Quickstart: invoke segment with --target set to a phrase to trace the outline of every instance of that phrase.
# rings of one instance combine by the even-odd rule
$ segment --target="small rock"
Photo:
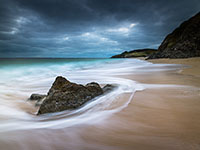
[[[102,89],[104,94],[110,92],[116,88],[117,86],[109,84],[105,85]]]
[[[37,101],[42,99],[46,97],[46,95],[36,94],[32,94],[29,99],[29,100],[33,101]]]

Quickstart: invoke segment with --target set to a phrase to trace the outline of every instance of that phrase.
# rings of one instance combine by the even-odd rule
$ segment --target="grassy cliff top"
[[[112,56],[111,58],[127,58],[142,57],[147,57],[151,54],[157,51],[156,49],[138,49],[136,50],[126,51],[120,54]]]

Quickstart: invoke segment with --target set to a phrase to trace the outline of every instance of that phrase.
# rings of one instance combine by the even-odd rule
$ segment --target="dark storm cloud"
[[[199,0],[167,0],[169,1],[163,0],[0,0],[0,57],[83,57],[107,57],[125,50],[129,50],[139,48],[157,48],[163,38],[183,21],[189,18],[200,10],[200,4]]]

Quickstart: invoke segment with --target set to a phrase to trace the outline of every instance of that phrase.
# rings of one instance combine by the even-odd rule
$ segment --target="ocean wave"
[[[66,61],[57,61],[54,63],[50,60],[46,59],[44,64],[44,60],[40,63],[32,61],[31,64],[26,65],[25,63],[20,63],[23,65],[14,65],[14,68],[10,63],[8,68],[4,66],[1,70],[0,81],[0,111],[0,132],[15,130],[35,129],[44,128],[49,128],[54,129],[68,127],[81,124],[91,124],[100,122],[104,120],[114,113],[118,112],[127,107],[136,91],[143,90],[145,86],[132,80],[127,79],[118,76],[130,74],[136,72],[143,71],[141,68],[152,66],[153,64],[148,62],[136,59],[102,59],[92,60]],[[92,81],[95,81],[101,84],[113,84],[118,85],[118,88],[108,94],[100,96],[96,98],[77,110],[70,111],[66,111],[38,116],[29,113],[24,109],[18,106],[23,105],[31,105],[27,102],[27,98],[33,93],[40,93],[42,94],[47,92],[55,78],[57,75],[62,75],[71,81],[76,83],[85,84]],[[120,99],[119,96],[125,93],[129,95],[127,99]],[[155,69],[159,70],[159,65],[155,65]],[[14,64],[13,62],[9,62]]]

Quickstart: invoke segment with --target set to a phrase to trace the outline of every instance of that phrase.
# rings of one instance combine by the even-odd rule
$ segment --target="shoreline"
[[[154,88],[150,86],[141,91],[136,91],[129,105],[121,111],[112,115],[109,119],[109,121],[97,126],[88,126],[83,129],[84,131],[80,133],[89,144],[96,143],[104,147],[103,149],[127,150],[131,150],[135,149],[140,150],[186,150],[190,149],[195,150],[199,150],[200,145],[199,141],[200,137],[200,100],[199,102],[200,94],[200,82],[199,77],[195,77],[190,75],[179,73],[183,69],[180,65],[179,68],[171,71],[149,72],[124,76],[124,78],[131,79],[140,83],[150,85],[159,84],[163,85],[168,84],[173,86],[159,86]],[[127,94],[122,94],[119,99],[126,99],[131,95]],[[186,64],[184,60],[183,60],[182,64]],[[172,85],[180,85],[175,87]],[[86,134],[90,132],[94,134]],[[166,63],[170,64],[170,61]]]
[[[127,107],[111,116],[107,122],[106,120],[103,124],[84,126],[79,135],[84,138],[87,146],[82,149],[93,149],[89,146],[95,144],[100,145],[99,149],[116,150],[162,150],[186,150],[190,149],[195,150],[199,150],[200,145],[199,141],[200,137],[200,103],[199,99],[200,95],[200,81],[192,76],[181,74],[176,70],[171,71],[166,71],[156,72],[135,74],[124,76],[126,78],[131,79],[140,83],[149,85],[158,84],[164,85],[168,84],[173,86],[160,86],[153,88],[151,86],[141,91],[136,91],[131,101]],[[126,93],[117,98],[121,100],[129,98],[130,94]],[[182,85],[175,87],[173,85]],[[157,72],[158,75],[154,76]],[[181,66],[180,69],[184,69]],[[189,80],[186,83],[185,80]]]
[[[146,88],[140,91],[136,91],[126,107],[118,112],[114,113],[107,119],[95,124],[85,123],[68,127],[58,128],[46,128],[18,130],[7,133],[2,133],[0,144],[3,149],[22,149],[23,146],[30,150],[39,149],[64,149],[68,150],[75,149],[91,150],[95,149],[104,150],[134,150],[132,149],[141,150],[186,150],[190,149],[195,150],[199,150],[200,145],[199,141],[200,137],[200,100],[200,78],[196,72],[198,72],[199,68],[197,68],[200,58],[196,58],[195,62],[192,57],[191,61],[190,59],[178,60],[180,64],[184,64],[184,66],[178,65],[174,65],[174,70],[167,70],[166,65],[154,67],[144,67],[133,73],[128,75],[119,76],[126,79],[130,79],[137,82]],[[118,96],[115,105],[126,102],[130,97],[132,93],[128,92]],[[185,72],[185,65],[189,65],[193,63],[196,65],[191,67],[192,71]],[[164,62],[162,62],[167,64],[174,63],[171,59]],[[161,60],[153,60],[153,63],[162,63]],[[95,120],[101,120],[101,116]],[[42,125],[42,120],[39,124],[37,125]],[[158,67],[158,70],[153,70],[157,68]],[[185,62],[190,62],[190,64]]]
[[[195,76],[200,77],[200,66],[199,68],[200,61],[200,57],[193,57],[193,58],[177,59],[151,59],[146,61],[148,61],[156,64],[160,63],[161,64],[179,64],[186,65],[189,67],[185,68],[184,68],[182,72],[179,72],[182,74]]]
[[[146,60],[155,64],[176,64],[187,65],[188,67],[183,67],[183,66],[176,70],[172,71],[164,71],[155,75],[155,71],[147,75],[138,75],[138,77],[134,76],[129,77],[141,83],[148,84],[166,84],[185,85],[189,87],[181,88],[166,87],[160,88],[148,88],[142,91],[136,92],[134,96],[130,105],[129,112],[133,111],[132,116],[136,122],[144,126],[137,126],[137,131],[139,135],[147,136],[143,139],[138,141],[138,138],[135,139],[139,144],[134,145],[133,147],[139,149],[146,149],[150,150],[159,149],[189,149],[198,150],[200,146],[199,140],[200,138],[200,100],[199,102],[200,94],[200,67],[198,67],[200,64],[200,58],[175,59],[160,59]],[[149,144],[148,140],[152,141]]]

